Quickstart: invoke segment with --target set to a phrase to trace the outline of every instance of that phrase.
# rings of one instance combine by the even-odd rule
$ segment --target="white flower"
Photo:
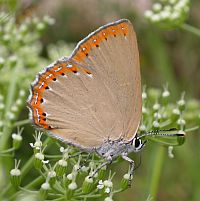
[[[108,186],[105,190],[105,193],[110,193],[111,191],[111,190]]]
[[[147,98],[147,94],[148,93],[144,92],[142,94],[142,99],[146,99]]]
[[[69,180],[73,180],[74,176],[75,175],[71,173],[67,175],[67,179]]]
[[[159,110],[160,108],[160,104],[159,103],[155,103],[153,106],[154,111],[155,110]]]
[[[98,183],[97,188],[99,189],[103,189],[104,188],[104,184],[102,180],[101,179]]]
[[[153,13],[151,10],[147,10],[147,12],[146,10],[144,14],[146,18],[150,19],[152,17]]]
[[[114,200],[110,197],[106,197],[104,201],[112,201]]]
[[[67,162],[64,160],[62,159],[58,161],[58,164],[61,166],[66,167],[67,166]]]
[[[169,146],[168,149],[168,154],[169,158],[174,158],[174,154],[172,153],[173,149],[173,146]]]
[[[158,121],[153,121],[153,127],[158,128],[160,125]]]
[[[68,187],[70,190],[74,190],[77,189],[78,186],[77,185],[75,182],[73,182],[69,184]]]
[[[18,169],[12,169],[10,172],[11,176],[20,176],[21,175],[21,171]]]
[[[140,131],[146,131],[146,127],[143,123],[140,127]]]
[[[159,3],[155,3],[153,6],[153,10],[156,11],[160,11],[162,9],[162,5]]]
[[[42,184],[41,187],[42,189],[46,190],[50,189],[50,186],[48,182],[46,182]]]
[[[185,125],[186,123],[186,121],[184,119],[180,118],[177,120],[177,124],[181,125]]]
[[[51,178],[56,177],[56,172],[52,170],[48,172],[48,177]]]
[[[162,94],[163,97],[168,97],[170,94],[171,93],[167,90],[165,90]]]
[[[12,135],[12,139],[19,141],[21,141],[22,140],[22,136],[18,134],[14,133]]]
[[[113,186],[113,184],[111,180],[106,180],[103,182],[106,187],[112,188]]]
[[[180,115],[180,110],[178,108],[174,108],[176,109],[173,109],[172,113],[173,111],[173,114]]]

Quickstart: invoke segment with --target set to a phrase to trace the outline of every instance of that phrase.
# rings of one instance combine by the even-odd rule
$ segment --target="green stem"
[[[15,151],[15,148],[9,148],[11,149],[4,150],[0,152],[0,154],[10,153],[11,152]]]
[[[18,121],[13,124],[13,127],[21,126],[26,124],[30,123],[30,120],[29,119],[25,119],[25,120]]]
[[[0,152],[8,148],[9,146],[8,142],[12,131],[12,128],[11,123],[7,115],[14,100],[15,95],[16,91],[17,83],[18,76],[17,75],[21,67],[22,66],[18,63],[13,69],[12,73],[10,74],[9,85],[8,85],[6,101],[4,113],[4,120],[6,123],[4,127],[3,128],[3,135],[1,136],[0,145]],[[10,159],[6,159],[1,157],[0,159],[1,163],[0,170],[0,177],[1,181],[0,188],[6,185],[8,182],[10,166],[11,166],[12,162]]]
[[[157,196],[159,182],[161,174],[162,167],[164,162],[165,150],[163,146],[157,146],[155,151],[153,152],[154,156],[153,155],[154,160],[152,164],[151,183],[150,181],[150,184],[149,193],[152,199],[152,200],[156,200],[156,196]]]
[[[148,47],[148,51],[150,56],[153,63],[150,65],[154,65],[150,67],[152,67],[156,68],[157,72],[158,73],[154,76],[157,80],[159,75],[159,80],[164,80],[164,82],[170,83],[170,88],[174,93],[174,94],[178,93],[179,89],[179,87],[177,79],[175,76],[174,71],[174,67],[173,69],[172,63],[169,57],[168,50],[165,42],[164,41],[162,36],[155,30],[153,31],[148,31],[147,38],[148,44],[147,42]]]
[[[10,121],[7,116],[7,112],[10,111],[10,108],[13,102],[15,95],[17,83],[17,80],[18,76],[17,76],[19,69],[19,63],[14,69],[12,74],[11,74],[9,86],[7,91],[8,93],[6,98],[6,102],[5,109],[4,118],[5,122],[7,122],[9,123],[5,125],[3,129],[3,134],[0,141],[0,149],[1,151],[5,149],[7,147],[7,143],[11,134],[12,127],[10,126],[9,121]]]
[[[187,24],[183,24],[181,27],[182,29],[191,33],[195,35],[200,37],[200,29],[197,28]]]

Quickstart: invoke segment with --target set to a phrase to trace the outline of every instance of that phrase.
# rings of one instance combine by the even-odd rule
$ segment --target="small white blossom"
[[[143,100],[147,98],[147,93],[146,92],[142,92],[142,98]]]
[[[101,179],[98,183],[97,188],[99,189],[103,189],[104,188],[104,184],[102,180]]]
[[[53,178],[56,177],[56,172],[52,170],[48,172],[48,176],[49,178]]]
[[[180,115],[180,110],[178,108],[174,108],[172,112],[173,114]]]
[[[11,112],[7,112],[7,117],[11,120],[15,119],[15,114]]]
[[[22,140],[22,136],[18,134],[14,133],[12,135],[12,139],[14,140],[21,141]]]
[[[160,125],[158,121],[153,121],[153,127],[158,128]]]
[[[0,127],[4,126],[3,125],[3,121],[0,121]]]
[[[151,21],[154,22],[158,22],[160,19],[160,15],[158,14],[153,14],[151,17]]]
[[[110,197],[106,197],[104,201],[112,201],[114,200]]]
[[[21,175],[21,171],[18,169],[12,169],[10,172],[11,176],[20,176]]]
[[[143,123],[140,127],[140,131],[146,131],[147,128],[146,127]]]
[[[160,108],[160,104],[159,103],[155,103],[153,106],[154,111],[155,110],[159,110]]]
[[[162,5],[160,3],[157,3],[153,4],[153,10],[157,12],[161,10],[162,9]]]
[[[58,164],[61,166],[66,167],[67,166],[67,162],[64,160],[62,159],[58,161]]]
[[[71,173],[67,175],[67,179],[69,180],[73,180],[74,178],[74,174]]]
[[[151,10],[147,10],[147,12],[146,10],[144,14],[146,18],[150,19],[152,17],[153,13]]]
[[[0,103],[0,110],[4,109],[5,105],[2,103]]]
[[[177,124],[181,125],[185,125],[186,123],[184,119],[180,118],[177,120]]]
[[[174,158],[174,155],[172,151],[173,151],[173,146],[169,146],[168,149],[168,154],[169,158]]]
[[[75,182],[73,182],[69,184],[68,187],[70,190],[74,190],[77,189],[78,186],[77,185]]]
[[[21,172],[19,168],[20,162],[20,161],[17,162],[16,158],[15,161],[15,168],[10,171],[10,175],[13,176],[20,176],[21,174]]]
[[[162,92],[162,97],[165,97],[163,98],[168,97],[169,97],[170,93],[168,90],[164,90],[163,94]]]
[[[113,184],[111,180],[106,180],[103,182],[106,187],[112,188],[113,186]]]
[[[18,98],[16,101],[16,105],[18,105],[18,106],[22,104],[22,100]]]
[[[90,176],[86,176],[88,177],[85,177],[85,181],[88,183],[93,183],[93,178],[90,177]]]
[[[19,93],[19,96],[24,97],[26,93],[25,92],[25,91],[21,89]]]
[[[47,182],[46,182],[42,184],[41,187],[43,190],[49,190],[50,188],[50,184]]]
[[[81,171],[86,172],[88,171],[89,167],[83,166],[81,167]]]
[[[146,107],[142,106],[142,113],[145,114],[147,113],[147,111]]]
[[[111,191],[112,190],[108,187],[105,188],[105,193],[110,193]]]
[[[40,153],[36,153],[35,155],[35,159],[36,158],[40,160],[44,160],[44,154],[43,154],[39,152]]]

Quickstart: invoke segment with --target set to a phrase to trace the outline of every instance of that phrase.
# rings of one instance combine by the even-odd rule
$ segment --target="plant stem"
[[[191,33],[195,35],[200,37],[200,29],[199,29],[188,24],[183,24],[181,27],[182,29]]]
[[[152,200],[156,200],[157,193],[158,189],[159,182],[161,174],[161,172],[164,161],[165,148],[162,146],[156,146],[156,148],[154,152],[153,153],[155,159],[154,160],[152,164],[151,183],[150,181],[150,184],[149,193],[152,199]]]
[[[17,75],[20,67],[22,66],[18,63],[13,69],[12,73],[10,75],[10,80],[8,88],[8,94],[7,94],[5,107],[4,114],[4,121],[6,122],[3,128],[3,135],[1,136],[0,145],[0,152],[8,148],[9,147],[8,143],[12,130],[12,128],[10,120],[7,115],[13,102],[15,95],[17,85],[17,81],[18,77]],[[0,188],[8,183],[9,173],[10,168],[11,164],[11,160],[7,158],[7,159],[1,157],[0,160],[2,165],[0,167],[0,175],[1,183]]]
[[[13,124],[13,127],[21,126],[26,124],[30,123],[30,120],[29,119],[25,119],[25,120],[18,121]]]

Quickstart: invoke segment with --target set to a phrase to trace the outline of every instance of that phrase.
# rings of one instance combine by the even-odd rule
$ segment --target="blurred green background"
[[[148,23],[144,16],[144,11],[150,8],[152,2],[148,0],[61,0],[57,1],[51,0],[32,1],[24,0],[18,1],[2,1],[1,4],[2,9],[6,8],[17,14],[19,21],[23,21],[23,17],[30,15],[42,16],[47,14],[56,19],[55,24],[49,28],[41,39],[43,45],[41,55],[47,58],[47,46],[50,44],[56,44],[60,41],[64,41],[72,47],[80,40],[92,31],[100,26],[112,21],[122,18],[128,18],[133,24],[137,34],[140,56],[142,80],[142,84],[151,87],[162,87],[165,83],[169,83],[169,88],[176,100],[180,95],[182,91],[186,91],[186,98],[200,98],[200,38],[180,29],[170,30],[162,30]],[[176,148],[174,152],[176,158],[172,159],[168,158],[166,149],[165,159],[162,169],[157,200],[160,201],[200,201],[200,151],[199,147],[200,139],[199,132],[187,136],[186,142],[183,146]],[[150,142],[140,154],[142,161],[141,165],[135,172],[132,188],[115,196],[113,200],[120,201],[124,200],[126,201],[147,200],[150,185],[152,168],[155,168],[154,163],[154,157],[158,145]],[[187,20],[187,23],[200,28],[200,0],[192,0],[190,14]],[[128,165],[125,161],[111,167],[118,173],[115,176],[115,180],[119,180],[128,169]],[[27,125],[25,129],[24,137],[28,142],[33,141],[31,129],[31,125]],[[28,111],[25,107],[20,118],[23,119],[28,116]],[[24,159],[29,157],[32,153],[19,151],[18,155],[24,154]],[[64,51],[59,54],[63,56],[70,54]],[[24,141],[24,146],[29,150],[28,146]]]

